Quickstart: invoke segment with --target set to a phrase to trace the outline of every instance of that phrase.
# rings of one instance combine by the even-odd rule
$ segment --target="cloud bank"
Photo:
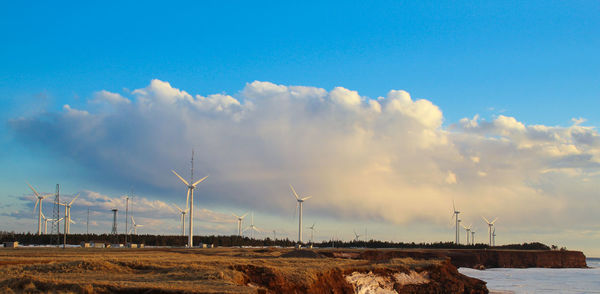
[[[600,168],[600,133],[577,118],[570,127],[527,125],[512,117],[500,115],[488,121],[477,116],[444,126],[443,111],[431,101],[413,98],[404,90],[391,90],[383,97],[370,98],[348,89],[337,87],[330,91],[314,87],[281,85],[257,81],[248,84],[237,94],[192,95],[163,81],[153,80],[148,86],[124,95],[103,90],[95,93],[86,106],[78,109],[65,104],[62,112],[51,112],[33,117],[21,117],[10,121],[11,130],[24,145],[36,139],[36,144],[61,156],[70,157],[96,175],[103,185],[144,186],[145,192],[162,201],[184,197],[185,188],[169,171],[173,169],[188,178],[190,150],[195,149],[196,178],[209,174],[209,178],[199,186],[197,193],[200,204],[241,207],[279,215],[289,215],[295,205],[288,187],[290,182],[301,195],[312,195],[309,213],[340,219],[364,219],[401,224],[416,222],[447,224],[450,220],[453,199],[467,218],[478,219],[480,215],[497,216],[506,224],[518,225],[524,223],[534,225],[560,224],[564,226],[589,221],[600,208],[598,199]]]

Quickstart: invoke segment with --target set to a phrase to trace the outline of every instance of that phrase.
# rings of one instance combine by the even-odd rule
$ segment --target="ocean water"
[[[600,293],[600,258],[587,258],[588,269],[553,269],[539,268],[519,269],[501,268],[482,270],[478,270],[467,268],[459,268],[459,272],[468,276],[480,279],[487,282],[487,286],[491,293],[569,293]]]

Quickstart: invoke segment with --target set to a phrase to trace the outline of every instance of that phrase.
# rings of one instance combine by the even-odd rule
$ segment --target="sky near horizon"
[[[82,195],[73,206],[74,232],[85,232],[85,213],[90,206],[93,232],[110,232],[111,207],[124,208],[123,195],[134,190],[136,222],[144,224],[139,233],[178,233],[178,215],[172,203],[185,206],[185,188],[171,172],[172,168],[188,179],[191,148],[195,149],[195,178],[210,175],[196,190],[197,234],[233,234],[238,228],[232,215],[254,210],[255,225],[266,231],[260,236],[285,236],[296,240],[295,201],[287,184],[293,184],[299,194],[314,196],[305,203],[305,225],[316,223],[315,239],[353,239],[353,230],[377,239],[412,242],[453,241],[452,200],[456,202],[464,223],[474,225],[478,242],[488,234],[481,216],[497,217],[497,244],[537,241],[582,250],[588,255],[600,256],[600,133],[600,54],[600,3],[596,1],[451,1],[318,2],[222,2],[68,3],[6,4],[0,15],[0,221],[0,230],[36,231],[37,225],[27,181],[42,193],[51,193],[58,182],[67,200],[78,192]],[[51,214],[50,201],[44,202],[44,214]]]

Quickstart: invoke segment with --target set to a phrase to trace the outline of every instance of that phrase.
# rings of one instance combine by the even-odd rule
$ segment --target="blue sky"
[[[296,115],[265,99],[273,85],[288,86],[304,86],[328,93],[305,96],[342,103],[354,101],[353,93],[335,90],[337,86],[359,93],[363,105],[379,100],[385,110],[387,100],[402,99],[388,93],[392,90],[407,90],[412,100],[425,99],[434,106],[405,104],[399,112],[432,128],[439,143],[446,132],[463,133],[448,139],[460,155],[479,164],[478,153],[498,156],[498,161],[527,159],[534,155],[517,148],[513,152],[467,136],[503,137],[521,147],[538,142],[541,131],[531,126],[542,125],[579,142],[554,148],[560,153],[572,147],[578,151],[560,159],[540,157],[538,163],[531,165],[546,178],[526,174],[517,182],[507,179],[506,185],[515,192],[527,188],[547,191],[530,197],[544,203],[550,196],[567,202],[576,185],[571,175],[549,179],[549,171],[568,166],[583,172],[580,180],[595,183],[598,177],[596,142],[600,102],[600,3],[596,1],[450,1],[308,2],[233,2],[58,3],[5,3],[0,15],[1,40],[0,53],[0,153],[1,199],[8,200],[3,213],[15,213],[28,193],[24,181],[33,181],[49,193],[57,181],[63,183],[68,194],[87,190],[115,197],[132,187],[149,199],[165,200],[164,194],[173,192],[175,183],[160,185],[142,178],[157,176],[143,171],[128,177],[112,170],[118,163],[101,163],[99,157],[126,149],[141,155],[134,162],[158,161],[179,160],[175,167],[186,168],[189,145],[208,146],[193,135],[181,140],[190,144],[176,149],[186,156],[170,156],[175,152],[167,147],[147,148],[157,152],[149,155],[128,138],[140,133],[140,143],[155,129],[157,141],[171,141],[170,132],[160,133],[153,121],[125,106],[99,106],[93,99],[107,101],[102,89],[130,100],[131,107],[145,105],[137,99],[176,99],[160,91],[182,90],[194,97],[224,94],[241,103],[227,114],[253,110],[246,101],[266,110],[263,124],[256,117],[247,123],[257,128],[282,122],[277,113]],[[434,170],[395,170],[397,175],[441,172],[449,183],[463,184],[470,169],[445,152],[431,152],[424,149],[413,155],[437,161]],[[386,226],[423,220],[427,237],[413,232],[407,235],[433,241],[447,237],[435,216],[418,214],[406,219],[384,217],[376,204],[372,211],[366,212],[359,219]],[[261,217],[277,220],[276,206],[265,209],[232,196],[245,190],[242,185],[226,191],[211,185],[210,192],[230,196],[212,197],[209,205],[213,210],[244,209],[250,205]],[[318,133],[318,123],[355,123],[370,115],[351,116],[336,112],[332,121],[309,112],[295,118]],[[331,199],[318,205],[323,223],[348,222],[348,209],[340,206],[330,218],[325,207],[337,205]],[[86,129],[73,129],[66,106],[99,116],[76,123],[97,122]],[[371,167],[391,161],[370,157],[369,151],[386,153],[392,147],[372,144],[357,156]],[[415,132],[414,126],[403,119],[395,133],[376,124],[363,127],[377,135]],[[266,158],[265,173],[275,167],[287,168],[289,153],[276,149],[277,158]],[[199,122],[192,119],[179,121],[165,113],[157,113],[167,125],[192,130]],[[570,245],[593,249],[594,240],[563,235]],[[241,158],[262,154],[248,151],[261,143],[247,139],[243,150],[231,150]],[[597,183],[576,192],[593,208],[600,205],[590,197]],[[293,148],[270,137],[270,129],[263,129],[267,147]],[[238,137],[234,126],[217,119],[214,128]],[[577,141],[571,130],[584,125],[589,141]],[[333,191],[306,176],[302,182],[318,191]],[[115,129],[104,117],[112,115],[112,120],[128,125],[128,132]],[[584,213],[576,207],[565,208],[557,201],[556,213]],[[208,172],[219,173],[216,163],[211,171],[211,159],[199,157]],[[506,130],[524,130],[526,126],[531,142]],[[228,98],[212,97],[207,102],[230,106]],[[306,133],[307,138],[322,139],[340,135]],[[501,193],[480,182],[489,197]],[[405,185],[427,186],[416,176]],[[476,127],[460,119],[478,116]],[[296,147],[307,156],[313,153],[311,148]],[[424,190],[445,191],[436,183]],[[68,130],[77,132],[77,140],[63,134]],[[261,194],[259,186],[272,182],[265,180],[250,193]],[[490,171],[473,171],[482,176],[494,173]],[[24,229],[19,224],[0,229]],[[382,228],[376,237],[389,237]],[[574,124],[573,118],[585,118],[585,122]],[[217,136],[203,129],[195,133]],[[197,103],[202,112],[211,107]],[[340,141],[356,142],[342,135]],[[465,195],[464,190],[455,189],[456,195]],[[504,175],[500,165],[492,169]],[[506,241],[521,241],[524,237],[515,237]],[[578,233],[595,228],[578,228]],[[259,80],[271,84],[250,84]],[[21,117],[29,123],[14,122]],[[549,188],[550,182],[563,185]],[[306,107],[326,107],[308,103]],[[410,139],[399,135],[398,141]]]

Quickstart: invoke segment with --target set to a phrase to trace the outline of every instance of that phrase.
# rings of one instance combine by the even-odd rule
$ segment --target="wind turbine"
[[[253,213],[252,211],[251,218],[251,225],[244,230],[244,231],[250,229],[251,231],[251,238],[253,238],[253,235],[254,231],[259,232],[261,232],[261,230],[253,224]]]
[[[455,218],[455,226],[456,230],[455,237],[455,244],[459,244],[459,221],[460,223],[459,217],[460,211],[456,210],[455,203],[453,200],[453,218]]]
[[[71,218],[71,212],[70,214],[71,207],[74,202],[79,196],[80,194],[78,193],[75,198],[72,199],[71,202],[67,203],[60,203],[54,202],[57,204],[61,205],[65,207],[65,232],[66,234],[70,234],[70,225],[71,223],[76,224]]]
[[[313,223],[313,225],[309,227],[306,227],[311,230],[311,234],[310,241],[311,245],[314,241],[313,240],[313,236],[315,228],[315,223]]]
[[[42,213],[42,201],[47,197],[52,195],[54,194],[48,194],[41,196],[28,182],[27,184],[31,189],[34,193],[36,197],[36,200],[33,211],[35,212],[39,202],[38,217],[38,235],[41,235],[41,231]]]
[[[55,219],[47,218],[42,212],[42,217],[44,221],[44,234],[47,234],[47,223],[50,221],[55,221]]]
[[[469,241],[470,233],[472,225],[469,225],[468,227],[464,225],[461,226],[466,230],[466,245],[469,245],[470,243]]]
[[[185,214],[188,212],[189,208],[187,208],[184,210],[179,207],[175,204],[172,204],[180,211],[181,215],[181,220],[182,226],[181,224],[182,230],[182,236],[186,235],[185,234]],[[187,203],[186,204],[187,206]]]
[[[242,234],[242,223],[243,219],[248,213],[243,214],[245,215],[239,216],[233,213],[231,214],[235,217],[236,217],[238,224],[238,236],[241,236]]]
[[[302,212],[303,202],[311,198],[313,196],[307,196],[303,198],[300,198],[296,192],[291,184],[290,183],[290,187],[297,201],[297,206],[299,210],[299,225],[298,240],[299,244],[302,244]]]
[[[354,241],[356,242],[359,241],[360,234],[357,234],[355,230],[353,230],[355,237]]]
[[[188,247],[191,248],[193,247],[193,194],[194,190],[199,183],[205,180],[209,176],[206,176],[198,181],[194,182],[193,177],[193,160],[194,152],[192,149],[191,168],[191,175],[189,183],[182,177],[173,170],[172,171],[188,188],[187,192],[187,196],[186,203],[187,203],[189,199],[189,224]]]
[[[493,228],[495,221],[498,219],[496,218],[492,221],[491,222],[486,219],[486,218],[482,216],[482,217],[488,225],[489,241],[489,246],[492,246],[492,226]]]
[[[131,227],[130,231],[133,230],[133,232],[136,236],[137,234],[137,227],[141,227],[144,225],[136,224],[132,215],[131,217],[132,225],[132,229]]]

